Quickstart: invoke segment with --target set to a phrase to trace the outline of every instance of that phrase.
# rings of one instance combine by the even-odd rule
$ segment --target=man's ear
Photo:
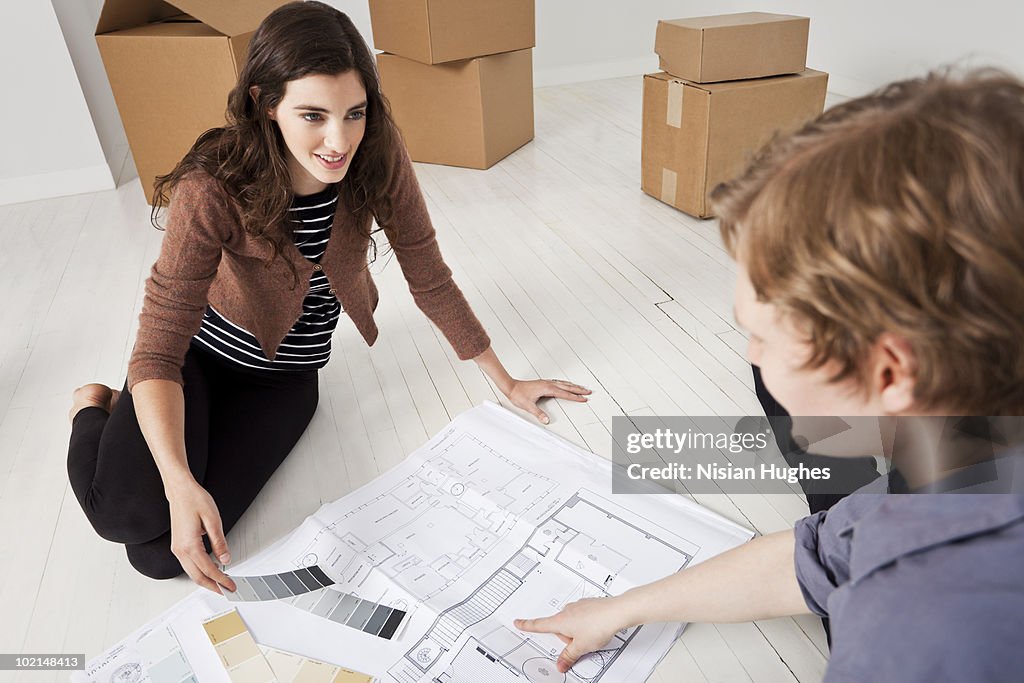
[[[892,333],[883,333],[876,342],[871,353],[871,383],[882,408],[886,414],[895,415],[906,413],[913,410],[915,402],[914,392],[916,384],[917,363],[912,347],[904,338]]]

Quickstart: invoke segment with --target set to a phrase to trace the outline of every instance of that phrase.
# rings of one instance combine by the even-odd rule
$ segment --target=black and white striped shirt
[[[303,312],[282,342],[274,360],[267,359],[256,339],[250,332],[227,319],[210,304],[207,308],[199,331],[193,338],[193,343],[245,367],[275,370],[308,370],[322,368],[329,359],[331,348],[331,337],[337,325],[342,309],[337,297],[331,292],[330,284],[318,264],[326,249],[337,204],[338,192],[334,184],[314,195],[296,196],[289,211],[289,220],[295,223],[294,235],[295,243],[302,255],[315,264],[309,283],[309,289],[303,303]]]

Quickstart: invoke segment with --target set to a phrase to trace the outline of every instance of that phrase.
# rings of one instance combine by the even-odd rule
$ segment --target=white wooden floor
[[[446,258],[513,375],[569,378],[595,390],[589,405],[548,404],[555,433],[608,457],[612,415],[742,414],[759,412],[744,354],[745,337],[731,322],[732,268],[713,221],[697,221],[639,192],[642,78],[634,77],[536,90],[536,140],[486,172],[418,164],[417,168]],[[0,207],[0,610],[0,652],[84,652],[91,658],[194,589],[188,581],[151,582],[133,572],[120,547],[99,539],[88,526],[66,481],[69,392],[89,380],[121,386],[132,344],[145,280],[163,234],[154,230],[129,156],[117,191]],[[338,328],[334,358],[321,375],[321,407],[293,453],[229,537],[233,558],[244,560],[299,524],[306,515],[388,469],[460,412],[484,400],[501,399],[471,362],[461,363],[412,302],[395,261],[382,258],[372,267],[383,295],[377,316],[382,336],[370,349],[344,319]],[[820,681],[828,652],[818,619],[800,618],[744,624],[690,626],[652,681]],[[761,533],[785,528],[807,511],[799,495],[699,497],[699,502]],[[65,680],[59,673],[0,674],[0,680]]]

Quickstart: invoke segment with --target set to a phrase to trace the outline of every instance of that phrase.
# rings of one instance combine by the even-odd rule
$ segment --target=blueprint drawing
[[[554,636],[522,633],[512,625],[515,618],[545,616],[580,598],[612,596],[688,567],[747,541],[753,533],[679,495],[611,495],[612,464],[495,405],[487,403],[467,411],[389,472],[338,500],[323,505],[290,534],[231,572],[242,575],[278,574],[316,565],[336,583],[327,590],[408,613],[390,641],[342,626],[335,611],[349,609],[347,599],[322,599],[314,592],[281,601],[233,602],[260,644],[368,673],[387,683],[528,683],[548,681],[619,683],[645,680],[682,631],[683,624],[647,624],[619,632],[599,651],[583,657],[567,675],[557,672],[553,663],[564,645]],[[200,681],[228,680],[205,668],[209,653],[190,652],[196,609],[170,611],[167,626],[174,632]],[[224,598],[208,594],[200,596],[212,614],[228,604]]]

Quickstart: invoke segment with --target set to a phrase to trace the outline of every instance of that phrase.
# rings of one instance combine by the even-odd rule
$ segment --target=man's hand
[[[514,622],[515,627],[525,632],[554,634],[566,644],[555,665],[560,673],[568,672],[581,656],[600,649],[608,643],[616,632],[629,625],[624,620],[616,598],[590,598],[568,604],[561,612],[549,617],[534,619],[519,619]]]

